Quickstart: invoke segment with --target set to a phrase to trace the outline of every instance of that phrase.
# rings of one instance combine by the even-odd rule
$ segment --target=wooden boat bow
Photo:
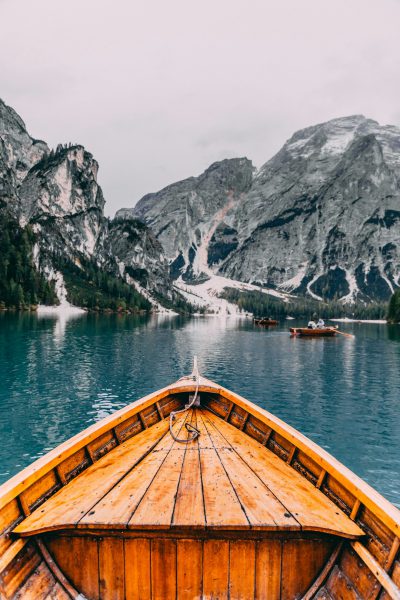
[[[144,397],[85,430],[31,465],[0,488],[0,591],[3,598],[70,598],[82,593],[87,598],[208,598],[213,597],[287,599],[400,598],[400,513],[396,508],[319,446],[267,411],[197,373]],[[169,415],[187,406],[197,386],[201,403],[177,415],[173,425],[175,434],[189,438],[185,445],[175,440],[169,433]],[[192,440],[184,428],[188,422],[199,430],[200,436]]]

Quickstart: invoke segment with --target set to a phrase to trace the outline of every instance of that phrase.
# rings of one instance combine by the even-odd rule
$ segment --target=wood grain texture
[[[286,540],[283,542],[282,565],[282,577],[281,594],[282,600],[292,600],[297,597],[300,597],[307,592],[317,575],[331,555],[333,548],[332,542],[319,540]]]
[[[202,541],[186,539],[177,541],[177,587],[179,600],[189,600],[200,599],[202,596],[203,570],[203,554]]]
[[[282,545],[281,541],[269,540],[256,542],[256,565],[255,596],[257,600],[279,600],[281,587],[281,571]]]
[[[160,423],[120,445],[111,452],[96,462],[53,496],[40,508],[21,523],[15,530],[20,535],[29,535],[57,528],[74,527],[85,514],[131,469],[160,441],[169,427],[165,421]]]
[[[124,600],[125,596],[125,572],[124,549],[124,544],[122,539],[105,537],[99,541],[99,588],[101,600]]]
[[[203,548],[203,593],[204,599],[213,599],[224,600],[228,598],[229,572],[229,542],[225,540],[205,540]]]
[[[230,542],[229,588],[230,594],[230,598],[234,598],[238,600],[252,600],[255,596],[255,542],[250,540],[236,540]]]
[[[295,518],[304,530],[314,530],[341,535],[352,538],[360,536],[362,532],[358,526],[353,522],[337,507],[308,481],[296,471],[257,441],[253,440],[247,436],[243,440],[244,434],[209,412],[205,417],[211,425],[218,429],[233,449],[265,485],[268,489],[286,508],[287,512]]]
[[[166,458],[174,443],[172,437],[168,434],[163,437],[152,452],[145,456],[134,469],[121,479],[119,483],[103,496],[79,522],[80,527],[98,528],[100,526],[107,528],[123,527],[127,525],[132,516],[151,484],[155,476]],[[174,425],[175,432],[179,434],[186,417],[182,416]]]
[[[176,597],[177,588],[176,575],[176,541],[167,539],[155,539],[151,541],[151,578],[152,600],[170,600]]]
[[[86,596],[90,600],[97,600],[100,598],[99,593],[99,557],[98,540],[86,537],[53,537],[46,542],[49,551],[64,574],[74,587]]]
[[[150,539],[138,538],[136,539],[127,539],[124,541],[125,545],[125,582],[126,600],[151,600],[151,575],[150,566],[151,562],[150,555]]]
[[[56,582],[52,574],[43,561],[31,575],[27,581],[18,591],[14,596],[14,600],[36,600],[47,597],[56,584]]]

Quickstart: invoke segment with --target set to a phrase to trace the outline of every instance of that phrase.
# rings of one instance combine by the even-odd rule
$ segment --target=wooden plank
[[[91,442],[87,446],[87,450],[89,454],[93,463],[98,460],[112,450],[117,444],[117,440],[114,436],[113,427],[110,430],[104,433],[100,436]]]
[[[225,469],[242,507],[251,525],[252,529],[266,528],[272,530],[300,530],[301,528],[297,520],[290,514],[285,506],[271,493],[269,489],[240,457],[230,449],[220,449],[218,452],[220,459]]]
[[[25,540],[19,539],[14,541],[0,557],[0,573],[2,573],[15,558],[22,550],[28,542]]]
[[[244,409],[249,411],[264,423],[272,428],[292,443],[333,476],[348,490],[384,522],[396,535],[400,535],[400,511],[392,505],[375,490],[365,482],[358,477],[327,452],[289,425],[267,411],[253,404],[244,398],[220,386],[219,391],[223,398],[233,402]]]
[[[351,547],[350,545],[346,545],[340,559],[339,567],[343,574],[348,578],[359,595],[367,597],[370,600],[375,597],[381,588],[379,583],[372,574],[369,568],[364,563]]]
[[[177,582],[178,596],[179,600],[191,600],[202,597],[202,589],[203,555],[202,543],[200,540],[186,539],[181,539],[177,541]]]
[[[255,598],[255,542],[250,540],[232,540],[230,543],[229,585],[230,597],[236,600],[250,600]]]
[[[121,444],[108,454],[91,466],[53,496],[38,510],[24,520],[15,530],[20,535],[29,535],[62,527],[65,528],[72,527],[113,487],[160,441],[168,430],[168,424],[164,421]]]
[[[228,600],[229,578],[229,542],[225,540],[205,540],[203,546],[203,597],[209,599]]]
[[[282,597],[288,600],[298,597],[302,597],[307,591],[327,561],[332,552],[333,542],[320,540],[283,540],[282,568]]]
[[[172,525],[175,527],[184,527],[188,526],[193,529],[205,528],[205,517],[200,465],[199,447],[198,438],[187,446],[184,458],[175,504]],[[197,427],[197,412],[192,410],[193,414],[191,424]]]
[[[161,529],[170,528],[173,516],[178,486],[184,458],[186,450],[186,444],[181,444],[173,440],[165,458],[162,462],[146,490],[140,502],[137,506],[128,522],[128,528],[152,528]],[[186,419],[190,419],[191,415],[184,413],[177,424],[179,437],[184,439],[190,435],[182,426]]]
[[[1,573],[1,578],[2,588],[7,599],[8,598],[14,598],[15,595],[42,561],[36,549],[33,544],[29,541]]]
[[[42,562],[30,576],[26,583],[22,586],[14,596],[13,600],[35,600],[47,598],[48,595],[55,586],[56,582],[52,574],[44,562]]]
[[[256,570],[255,583],[255,597],[259,600],[280,600],[281,578],[281,568],[282,546],[281,541],[277,540],[264,540],[256,543],[256,553],[255,566]]]
[[[159,402],[156,402],[155,405],[161,420],[165,419],[164,418],[163,412]]]
[[[364,562],[388,594],[395,600],[400,600],[400,588],[395,584],[393,580],[360,542],[352,542],[352,547]]]
[[[39,536],[36,541],[39,551],[45,562],[48,568],[51,572],[54,578],[57,582],[61,584],[64,589],[69,595],[72,598],[76,598],[79,594],[76,589],[72,586],[70,582],[65,576],[54,559],[51,555],[42,539]]]
[[[168,434],[158,443],[156,452],[151,452],[96,504],[92,508],[79,522],[79,527],[97,528],[101,527],[108,528],[122,527],[126,526],[152,482],[174,443],[173,438]],[[179,418],[174,425],[175,432],[179,434],[186,417],[185,415]]]
[[[57,472],[61,482],[65,484],[71,479],[85,469],[90,465],[90,461],[87,455],[85,447],[83,448],[71,456],[65,459],[61,464],[57,466]]]
[[[210,528],[217,528],[221,527],[229,529],[242,528],[249,528],[250,526],[248,519],[239,502],[231,483],[209,436],[202,417],[200,413],[197,423],[198,428],[201,433],[199,439],[201,472],[206,522],[206,526]]]
[[[148,427],[144,416],[142,413],[142,412],[139,412],[138,415],[144,429],[148,429],[146,428]]]
[[[29,515],[32,510],[58,489],[61,484],[57,477],[56,471],[51,471],[45,475],[33,484],[20,495],[20,500],[22,508],[25,514]]]
[[[337,507],[308,481],[283,461],[256,441],[240,432],[236,429],[208,412],[207,418],[219,431],[254,472],[295,518],[304,530],[314,530],[341,535],[352,538],[362,535],[360,528],[353,522]]]
[[[57,583],[51,590],[47,597],[46,595],[45,600],[71,600],[71,598],[60,584]]]
[[[125,569],[124,554],[124,543],[122,539],[105,537],[99,540],[99,573],[100,595],[101,600],[125,600],[125,587],[124,583],[125,577],[124,573]]]
[[[307,591],[302,598],[302,600],[312,600],[315,596],[315,595],[324,583],[335,564],[343,546],[343,541],[336,546],[336,547],[326,563],[311,586]]]
[[[147,489],[139,504],[128,522],[128,528],[154,528],[161,529],[170,528],[173,514],[176,495],[185,452],[184,448],[177,448],[170,451],[167,455]]]
[[[64,536],[51,538],[45,543],[49,551],[66,578],[70,581],[74,588],[78,590],[90,600],[97,600],[100,598],[99,591],[99,557],[98,542],[96,539],[85,537],[71,537]]]
[[[151,539],[151,578],[152,600],[170,600],[176,597],[177,588],[176,583],[176,541],[169,539]]]
[[[151,577],[150,566],[151,562],[150,557],[150,539],[138,538],[134,539],[124,539],[125,549],[125,578],[126,600],[151,600]]]
[[[337,566],[335,566],[329,578],[325,587],[327,591],[333,599],[346,600],[364,600],[364,598],[359,596],[351,582],[343,573]]]

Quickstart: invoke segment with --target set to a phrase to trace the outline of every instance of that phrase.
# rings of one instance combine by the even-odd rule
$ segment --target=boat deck
[[[50,498],[38,509],[22,521],[13,531],[22,536],[30,536],[48,531],[74,528],[100,530],[215,529],[288,531],[317,531],[354,539],[363,535],[363,531],[328,498],[299,473],[264,446],[208,410],[199,408],[180,415],[173,426],[180,438],[186,436],[185,420],[197,427],[202,434],[194,441],[184,445],[174,441],[169,432],[169,420],[163,420],[119,445],[93,464]]]

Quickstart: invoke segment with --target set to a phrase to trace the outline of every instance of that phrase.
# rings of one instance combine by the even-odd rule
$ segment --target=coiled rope
[[[200,431],[194,426],[189,423],[185,423],[185,427],[189,434],[188,438],[180,438],[172,431],[173,423],[176,419],[176,415],[181,414],[191,409],[195,404],[198,397],[198,394],[200,382],[200,376],[199,372],[197,368],[197,358],[195,355],[194,360],[194,367],[192,375],[193,378],[196,382],[195,394],[189,404],[186,405],[183,409],[176,411],[171,411],[169,418],[169,425],[170,433],[172,437],[176,442],[181,443],[189,443],[193,441],[200,436]]]

